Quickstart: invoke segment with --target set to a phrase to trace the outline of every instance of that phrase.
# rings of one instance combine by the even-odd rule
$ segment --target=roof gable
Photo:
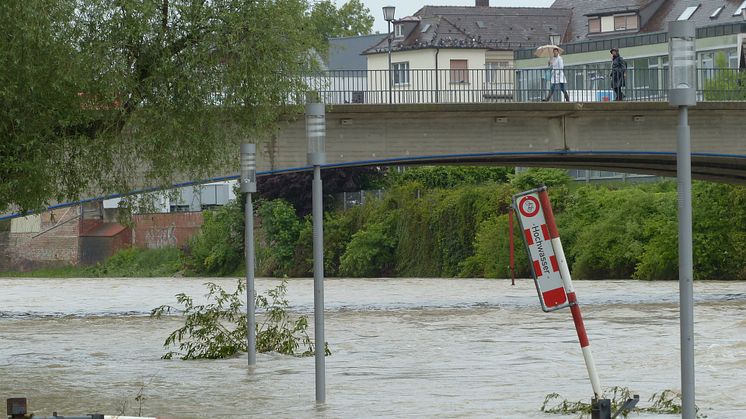
[[[392,50],[401,50],[438,47],[495,49],[510,50],[548,44],[550,35],[564,35],[570,19],[571,11],[556,8],[502,7],[467,7],[445,6],[425,6],[414,14],[422,20],[404,39],[392,40]],[[387,52],[388,47],[386,38],[382,41],[365,52],[367,53]]]

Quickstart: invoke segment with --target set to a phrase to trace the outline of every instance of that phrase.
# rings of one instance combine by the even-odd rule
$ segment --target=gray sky
[[[376,18],[372,32],[386,33],[387,29],[386,21],[383,20],[382,7],[388,5],[392,5],[396,7],[396,18],[399,18],[414,14],[418,10],[425,5],[474,6],[476,0],[369,0],[363,0],[363,3],[371,10],[371,14]],[[490,6],[509,7],[548,7],[552,4],[554,0],[490,0]],[[338,6],[346,3],[346,0],[335,0]]]

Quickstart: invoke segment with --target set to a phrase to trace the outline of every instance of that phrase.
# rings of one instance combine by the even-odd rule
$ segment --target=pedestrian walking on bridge
[[[613,48],[609,51],[612,55],[612,67],[610,76],[613,89],[615,93],[615,101],[622,101],[624,97],[623,89],[626,85],[627,71],[627,65],[625,60],[620,56],[618,48]]]
[[[566,82],[566,78],[563,70],[564,66],[563,60],[560,54],[559,48],[553,48],[553,56],[549,60],[549,65],[551,69],[550,79],[551,85],[550,90],[547,97],[542,100],[545,101],[549,101],[558,87],[564,95],[565,100],[569,102],[570,99],[565,87]]]

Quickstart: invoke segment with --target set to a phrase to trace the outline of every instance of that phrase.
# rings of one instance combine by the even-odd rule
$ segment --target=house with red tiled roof
[[[522,48],[533,48],[553,42],[559,42],[570,21],[571,11],[559,8],[505,7],[489,7],[489,0],[476,0],[474,6],[424,6],[413,15],[393,21],[393,33],[362,53],[367,56],[367,68],[371,73],[369,79],[369,91],[381,91],[381,101],[385,101],[388,82],[389,39],[391,40],[391,87],[396,100],[396,95],[419,95],[421,101],[449,99],[432,97],[435,91],[442,91],[446,96],[471,91],[472,87],[494,86],[495,95],[489,95],[492,99],[512,94],[514,77],[512,73],[514,50]],[[370,97],[367,101],[374,102],[376,98]]]

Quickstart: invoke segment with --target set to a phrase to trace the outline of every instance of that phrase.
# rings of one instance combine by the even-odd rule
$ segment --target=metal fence
[[[546,69],[476,69],[422,70],[395,67],[392,71],[380,70],[359,70],[329,71],[305,78],[309,88],[316,93],[321,101],[328,104],[393,104],[539,102],[547,99],[553,82],[564,81],[567,95],[571,102],[602,102],[615,100],[614,79],[608,68],[565,69],[561,71]],[[746,72],[736,69],[697,69],[697,92],[699,101],[746,101]],[[649,102],[668,101],[668,68],[651,68],[646,69],[628,69],[622,90],[624,101]],[[556,91],[548,100],[557,102],[565,100],[557,85]]]

